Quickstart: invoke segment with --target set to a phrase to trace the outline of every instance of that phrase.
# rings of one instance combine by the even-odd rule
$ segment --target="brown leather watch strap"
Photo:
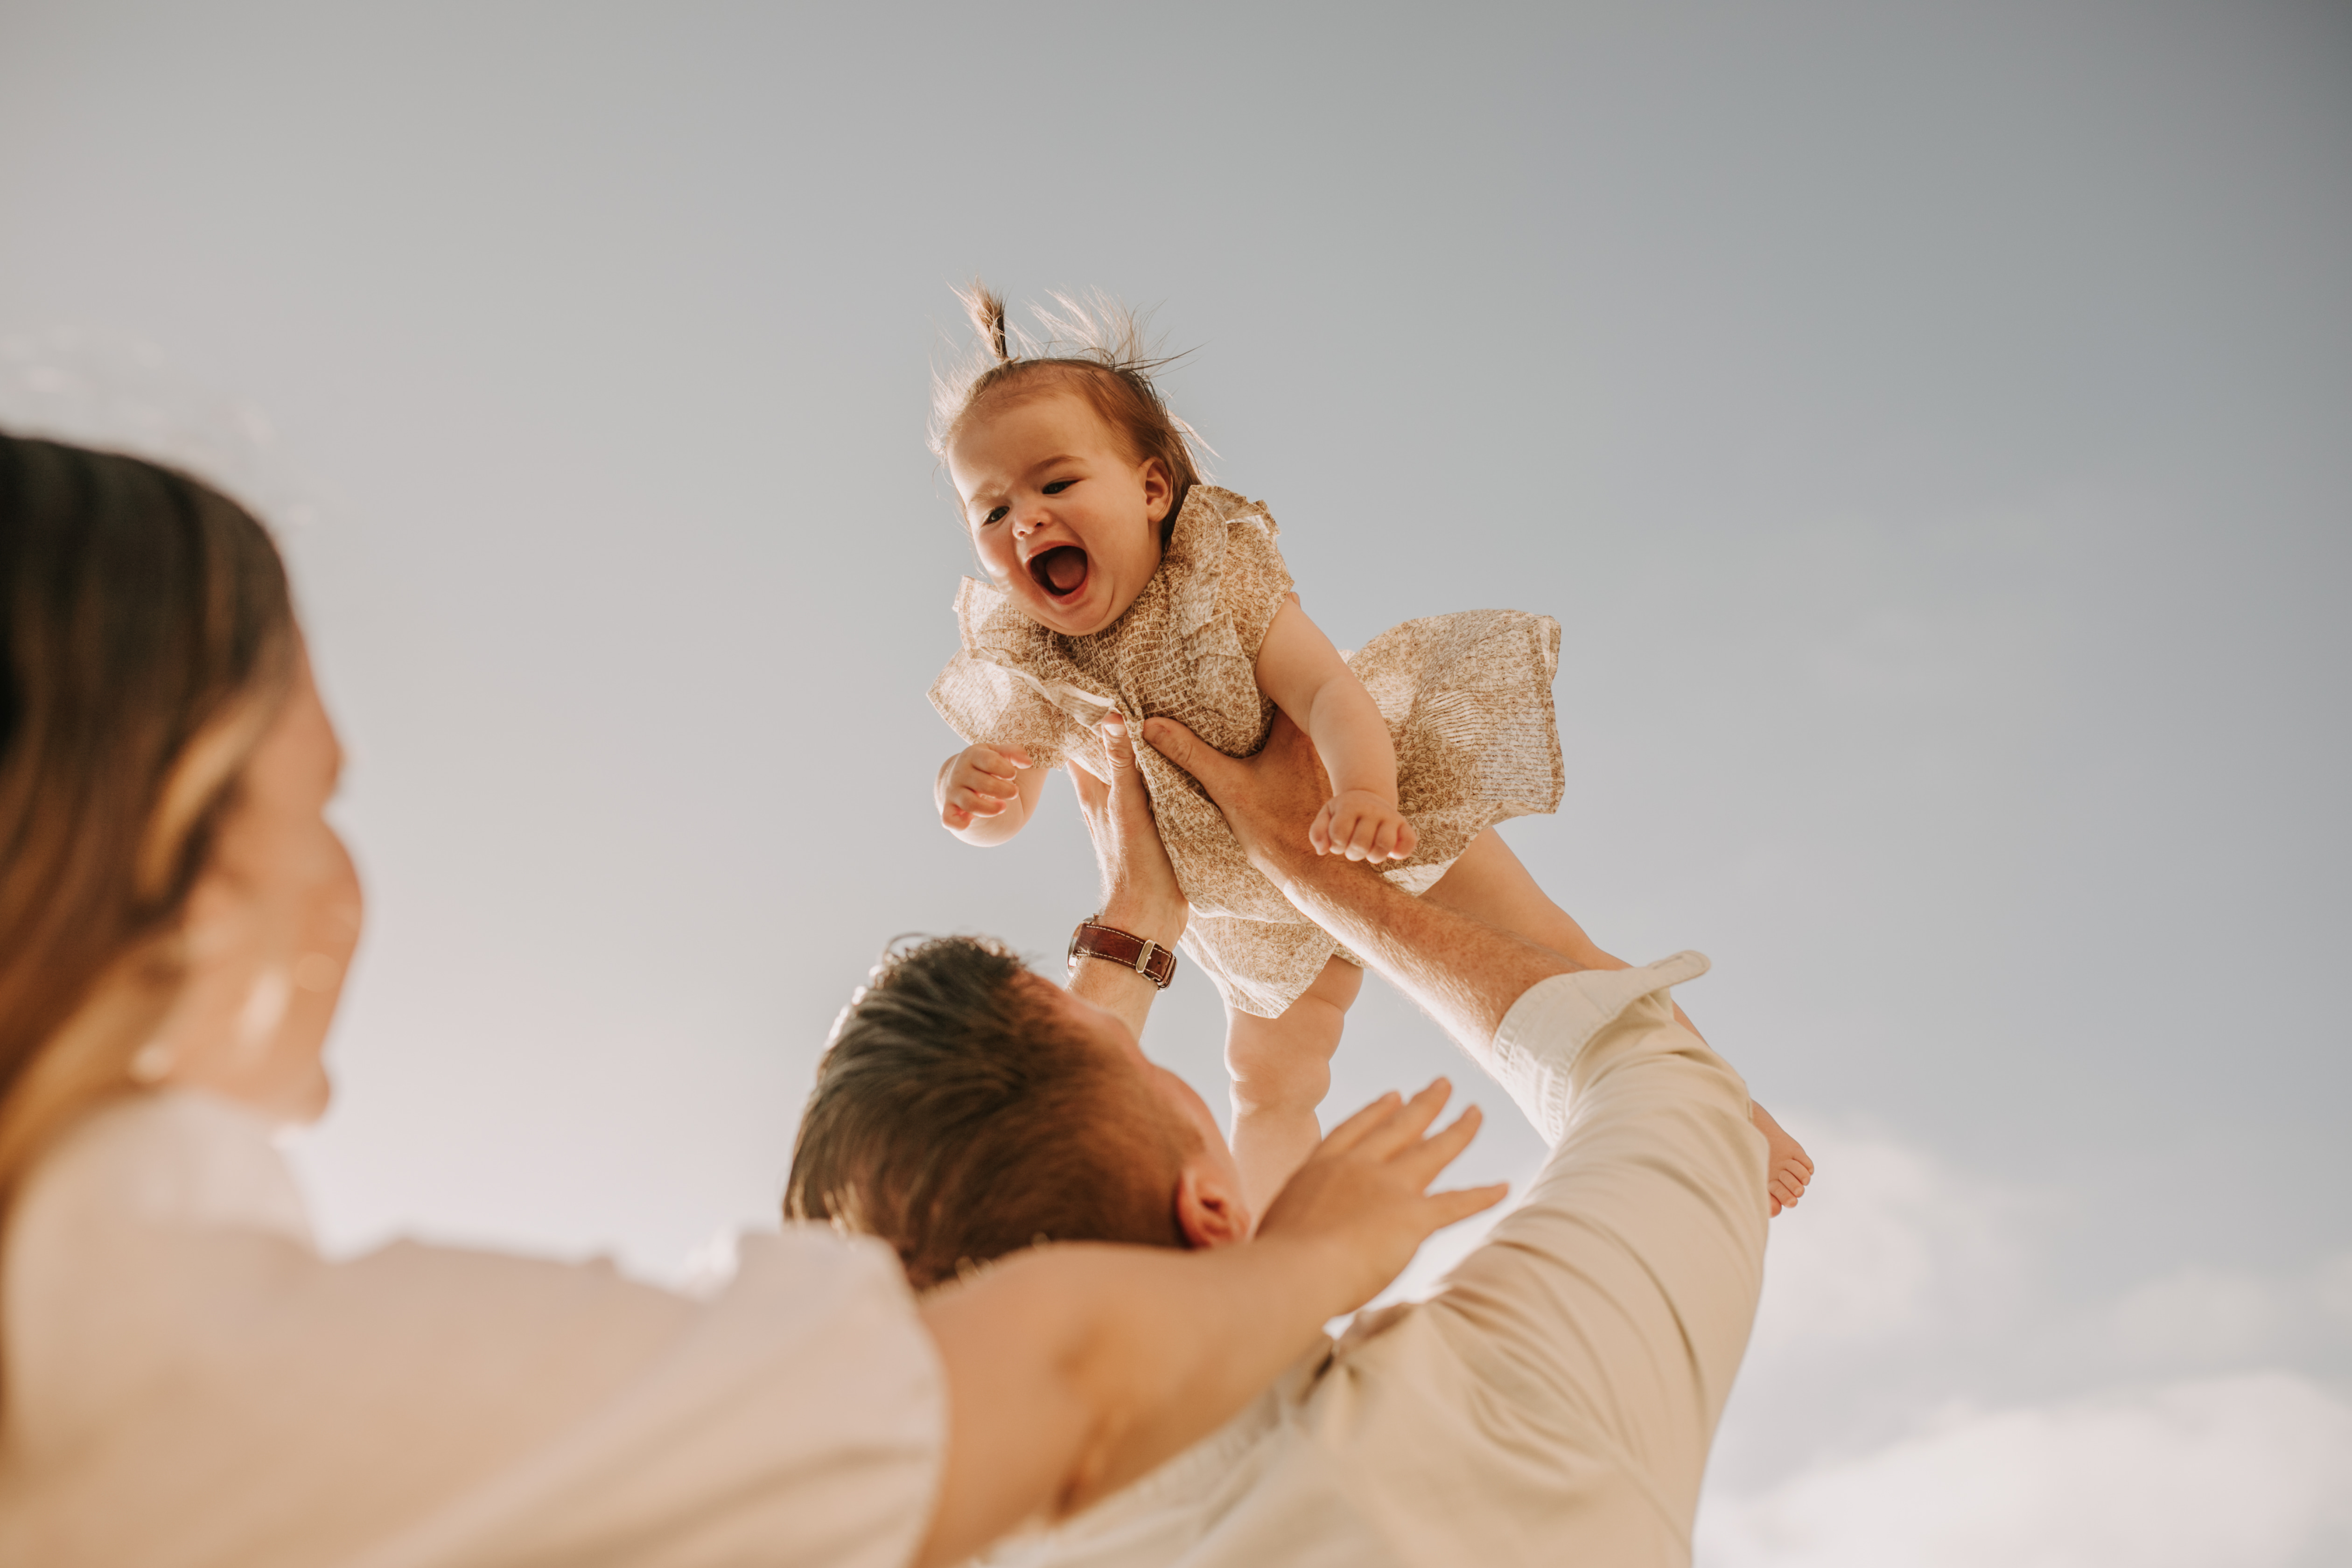
[[[1076,928],[1068,952],[1069,966],[1074,969],[1082,957],[1100,958],[1137,971],[1163,991],[1171,984],[1177,966],[1175,951],[1129,932],[1096,923],[1091,918]]]

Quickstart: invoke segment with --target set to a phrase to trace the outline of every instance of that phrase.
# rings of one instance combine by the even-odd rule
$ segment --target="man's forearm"
[[[1297,909],[1405,991],[1465,1048],[1481,1058],[1504,1015],[1530,986],[1552,975],[1586,967],[1571,959],[1446,909],[1415,899],[1388,882],[1370,867],[1328,857],[1293,855],[1275,868],[1275,880]]]
[[[1067,988],[1073,994],[1115,1015],[1139,1038],[1159,989],[1151,980],[1128,966],[1096,958],[1082,958],[1068,976]],[[1098,923],[1149,940],[1173,950],[1185,927],[1187,912],[1182,905],[1139,894],[1128,895],[1116,889],[1108,890],[1103,907],[1095,918]]]
[[[1101,900],[1095,919],[1102,924],[1173,950],[1187,927],[1189,910],[1160,838],[1141,778],[1136,770],[1125,720],[1114,713],[1101,727],[1107,773],[1099,780],[1083,765],[1073,765],[1070,777],[1097,853],[1102,881]],[[1139,1039],[1158,990],[1151,981],[1134,971],[1101,959],[1082,959],[1066,981],[1072,994],[1115,1015]]]

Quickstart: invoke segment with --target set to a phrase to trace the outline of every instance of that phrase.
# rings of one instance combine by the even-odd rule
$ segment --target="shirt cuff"
[[[1685,950],[1647,965],[1622,970],[1589,970],[1554,975],[1528,989],[1512,1006],[1496,1029],[1490,1053],[1490,1069],[1549,1146],[1559,1142],[1566,1131],[1570,1096],[1570,1070],[1590,1040],[1640,999],[1705,973],[1711,965],[1704,954]]]

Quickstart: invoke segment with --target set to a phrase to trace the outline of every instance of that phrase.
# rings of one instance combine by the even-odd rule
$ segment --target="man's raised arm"
[[[1100,733],[1110,774],[1098,780],[1074,757],[1067,766],[1095,848],[1102,882],[1101,901],[1096,919],[1102,924],[1173,949],[1188,925],[1189,909],[1153,820],[1148,795],[1135,764],[1131,738],[1123,717],[1114,711],[1102,721]],[[1110,962],[1083,962],[1068,975],[1069,991],[1115,1015],[1139,1039],[1158,986],[1136,971]]]
[[[1739,1076],[1675,1016],[1667,987],[1705,969],[1694,953],[1629,972],[1560,955],[1399,891],[1365,866],[1310,853],[1304,832],[1324,794],[1310,746],[1279,717],[1265,749],[1245,763],[1223,756],[1166,721],[1146,724],[1144,739],[1202,782],[1256,863],[1297,907],[1411,994],[1510,1091],[1553,1150],[1515,1210],[1448,1277],[1418,1315],[1380,1331],[1436,1335],[1447,1349],[1412,1364],[1457,1366],[1465,1382],[1433,1387],[1431,1409],[1457,1413],[1461,1421],[1418,1468],[1432,1495],[1476,1496],[1504,1469],[1549,1478],[1517,1492],[1509,1509],[1450,1521],[1445,1560],[1516,1562],[1525,1542],[1574,1542],[1570,1557],[1615,1563],[1684,1563],[1707,1447],[1742,1354],[1760,1285],[1765,1230],[1764,1152]],[[1482,1458],[1499,1451],[1511,1462],[1481,1468]],[[1491,1522],[1494,1532],[1473,1549],[1469,1537]]]

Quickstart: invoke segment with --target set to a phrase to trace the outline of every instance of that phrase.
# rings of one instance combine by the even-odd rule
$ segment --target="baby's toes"
[[[1791,1168],[1785,1167],[1775,1172],[1770,1186],[1774,1194],[1784,1205],[1794,1206],[1803,1195],[1806,1184],[1804,1179]]]

